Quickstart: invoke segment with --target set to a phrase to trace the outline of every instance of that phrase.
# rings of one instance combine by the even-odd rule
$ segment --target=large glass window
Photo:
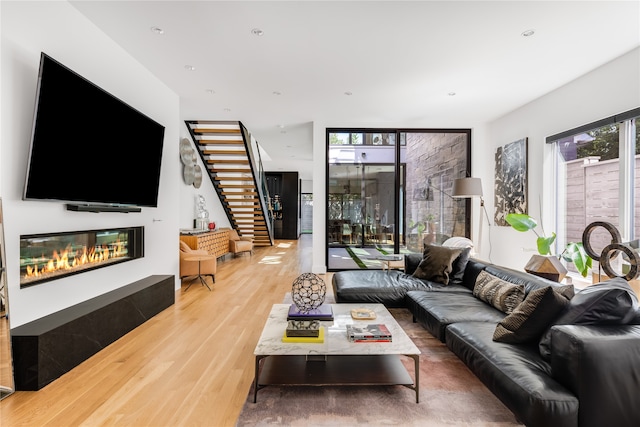
[[[331,130],[327,132],[328,153],[327,186],[327,232],[328,266],[329,271],[359,268],[381,268],[381,257],[410,252],[422,252],[425,243],[439,244],[451,236],[468,236],[467,201],[450,197],[454,178],[469,176],[469,163],[470,131],[412,130]]]
[[[575,133],[569,131],[552,141],[555,145],[557,173],[556,191],[557,197],[557,207],[556,218],[558,238],[557,242],[559,249],[569,242],[581,242],[584,229],[590,224],[597,221],[610,223],[620,231],[624,242],[640,239],[640,195],[639,191],[640,167],[640,138],[635,125],[636,120],[631,118],[620,121],[613,120],[604,125],[585,126]],[[611,235],[601,226],[593,231],[589,240],[594,252],[598,253],[611,242]],[[594,272],[598,272],[598,264],[594,261]],[[569,264],[566,268],[575,272],[573,265]],[[624,263],[623,257],[617,257],[619,262]]]

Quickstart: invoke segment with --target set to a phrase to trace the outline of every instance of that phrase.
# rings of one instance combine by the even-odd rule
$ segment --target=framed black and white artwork
[[[521,213],[528,214],[527,191],[527,137],[513,142],[497,148],[495,155],[495,185],[494,192],[495,196],[494,209],[494,221],[497,226],[507,226],[509,225],[505,220],[506,215],[510,213]]]

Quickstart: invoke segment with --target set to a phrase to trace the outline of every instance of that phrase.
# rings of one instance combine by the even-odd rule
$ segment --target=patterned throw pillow
[[[498,324],[493,336],[494,341],[514,344],[517,343],[524,343],[538,340],[550,324],[558,317],[569,302],[567,298],[555,290],[551,287],[544,287],[530,292],[522,302],[506,317]]]
[[[516,285],[502,280],[497,277],[490,274],[483,270],[477,277],[473,292],[473,295],[479,299],[491,305],[504,313],[509,314],[524,300],[524,285]]]
[[[449,276],[452,271],[453,262],[459,257],[462,252],[462,248],[449,248],[441,246],[430,245],[426,245],[423,255],[423,259],[418,266],[413,274],[414,277],[439,283],[446,285],[449,284]]]

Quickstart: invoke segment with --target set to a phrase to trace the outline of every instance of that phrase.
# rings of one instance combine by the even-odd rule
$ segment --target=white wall
[[[542,219],[547,235],[556,230],[553,220],[553,176],[551,147],[545,144],[545,137],[602,119],[640,106],[640,47],[548,94],[488,124],[487,129],[487,149],[482,151],[482,159],[474,158],[474,170],[478,160],[485,165],[493,165],[493,158],[496,148],[524,137],[528,137],[529,214],[537,219]],[[491,227],[491,240],[493,244],[492,260],[496,263],[521,270],[532,254],[536,253],[535,236],[532,232],[520,233],[509,227]],[[494,175],[490,167],[482,171],[485,193],[493,194],[489,183],[493,183]],[[484,233],[483,245],[488,245],[488,234]],[[488,201],[493,202],[491,194]]]
[[[1,6],[1,72],[0,191],[3,203],[11,326],[15,327],[154,274],[169,274],[178,276],[178,233],[181,211],[177,201],[180,197],[181,173],[178,148],[180,129],[178,96],[169,89],[66,2],[3,2]],[[165,136],[158,208],[143,208],[142,213],[83,213],[66,211],[62,203],[22,201],[21,197],[25,178],[39,62],[41,50],[165,126]],[[144,258],[72,276],[23,289],[19,288],[19,235],[128,226],[145,226],[145,254]],[[97,117],[93,127],[108,126]],[[69,132],[79,131],[69,122]],[[57,177],[51,177],[53,185]]]
[[[313,180],[302,180],[301,183],[301,193],[312,193],[313,191]]]

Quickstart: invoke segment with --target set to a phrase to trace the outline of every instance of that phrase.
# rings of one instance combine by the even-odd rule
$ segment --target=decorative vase
[[[292,298],[294,303],[300,312],[307,313],[312,310],[315,309],[324,303],[326,291],[326,285],[320,277],[312,273],[304,273],[294,280],[292,287]]]
[[[532,256],[524,268],[526,272],[557,282],[561,282],[567,274],[567,270],[557,257],[553,256],[545,256],[537,254]]]

